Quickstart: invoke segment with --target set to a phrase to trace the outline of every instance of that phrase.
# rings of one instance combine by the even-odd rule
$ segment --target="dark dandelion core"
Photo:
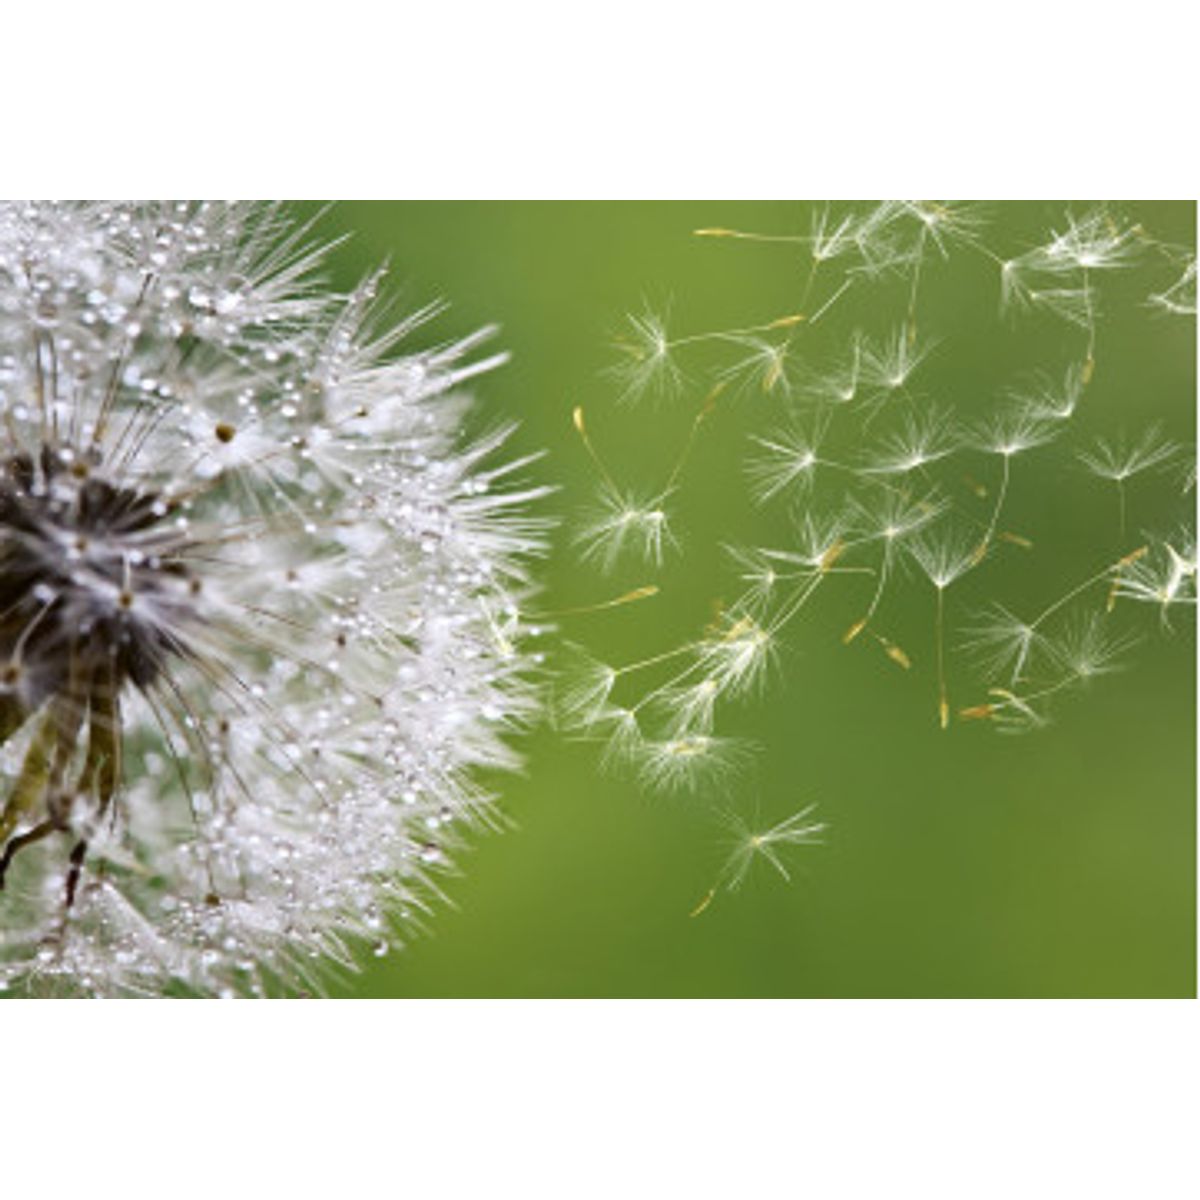
[[[65,906],[73,906],[92,828],[108,812],[119,784],[121,755],[121,694],[128,685],[147,690],[165,670],[168,657],[186,652],[178,632],[187,622],[198,586],[178,558],[187,537],[168,522],[172,507],[156,494],[106,480],[99,457],[44,443],[36,458],[22,451],[0,460],[0,745],[28,723],[32,730],[17,777],[0,813],[0,889],[17,852],[59,831],[74,837],[65,884]],[[22,833],[15,832],[31,817],[36,822]]]
[[[187,570],[169,556],[178,536],[162,524],[170,509],[157,495],[108,482],[85,457],[44,445],[37,461],[22,453],[0,462],[0,687],[31,712],[49,697],[103,674],[117,692],[129,682],[142,689],[153,683],[167,657],[182,650],[169,628],[180,624],[182,598],[191,592]]]

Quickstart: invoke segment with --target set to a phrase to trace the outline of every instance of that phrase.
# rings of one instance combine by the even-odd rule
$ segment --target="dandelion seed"
[[[609,710],[609,702],[619,674],[614,667],[596,660],[581,647],[571,647],[570,662],[563,668],[557,691],[555,710],[560,724],[567,729],[586,729],[596,725]]]
[[[674,358],[674,348],[668,335],[664,319],[647,310],[640,314],[628,314],[621,334],[614,344],[620,355],[619,362],[608,371],[620,387],[619,400],[630,404],[645,397],[661,400],[671,400],[683,389],[684,377]]]
[[[1104,271],[1128,267],[1140,251],[1135,227],[1120,225],[1105,208],[1097,208],[1079,218],[1068,214],[1066,228],[1062,233],[1053,233],[1049,242],[1032,253],[1031,260],[1036,270],[1051,273],[1066,271]]]
[[[796,369],[789,342],[770,341],[760,337],[739,336],[730,340],[745,351],[741,357],[719,372],[718,382],[742,389],[752,387],[764,394],[787,398],[793,395],[796,385]]]
[[[976,561],[982,561],[990,548],[1008,492],[1011,473],[1011,460],[1016,456],[1051,440],[1057,431],[1045,423],[1035,411],[1021,406],[991,417],[981,425],[977,432],[977,444],[980,449],[1000,457],[1002,461],[1002,474],[995,501],[983,535],[975,550]]]
[[[979,709],[987,708],[987,715],[1002,733],[1018,734],[1045,728],[1048,723],[1048,717],[1037,709],[1036,702],[1007,689],[993,688],[988,691],[993,701]],[[979,710],[964,710],[970,712]]]
[[[904,475],[949,456],[961,445],[961,436],[955,427],[951,415],[946,411],[935,407],[923,412],[904,414],[901,427],[882,437],[862,469],[866,474],[889,475]]]
[[[748,614],[723,617],[718,627],[700,646],[700,664],[720,691],[736,696],[755,690],[761,686],[774,658],[777,647],[772,633]]]
[[[1118,500],[1118,524],[1121,535],[1125,533],[1127,504],[1126,487],[1127,481],[1138,475],[1167,466],[1180,454],[1180,447],[1162,436],[1158,426],[1148,427],[1136,442],[1126,442],[1123,433],[1113,443],[1098,437],[1092,449],[1077,451],[1077,458],[1091,474],[1115,484]]]
[[[791,882],[792,877],[782,853],[793,847],[821,845],[828,827],[826,822],[815,819],[816,805],[811,803],[773,826],[761,828],[733,812],[725,813],[723,820],[730,834],[731,848],[709,895],[723,889],[730,892],[740,890],[757,861],[763,861],[771,866],[785,882]]]
[[[738,578],[747,586],[734,607],[740,610],[755,611],[771,600],[780,582],[780,574],[767,552],[761,550],[726,547],[726,552],[737,570]]]
[[[645,740],[635,709],[625,706],[611,706],[594,719],[593,728],[604,740],[604,748],[601,757],[601,765],[606,769],[638,760],[645,744]]]
[[[986,213],[981,205],[975,202],[924,201],[906,201],[900,204],[900,208],[918,221],[923,235],[932,241],[943,257],[948,257],[949,247],[954,241],[975,247],[987,223]]]
[[[813,374],[803,380],[801,387],[802,394],[810,400],[819,403],[838,405],[850,404],[859,397],[862,381],[864,339],[860,333],[854,333],[844,359],[834,365],[826,372]]]
[[[1078,458],[1093,475],[1115,482],[1123,482],[1137,475],[1166,465],[1180,453],[1179,445],[1164,438],[1156,425],[1144,431],[1137,441],[1127,443],[1123,434],[1111,442],[1101,438],[1096,439],[1093,449],[1078,451]]]
[[[975,443],[980,450],[1008,459],[1051,441],[1057,434],[1057,430],[1043,419],[1037,410],[1031,407],[1015,406],[988,418],[977,427],[974,436]]]
[[[1115,632],[1101,614],[1089,611],[1070,623],[1052,644],[1051,651],[1067,670],[1074,680],[1084,682],[1101,675],[1109,674],[1122,669],[1122,660],[1140,639],[1133,635]]]
[[[1113,591],[1114,597],[1158,605],[1163,625],[1168,624],[1169,609],[1176,605],[1195,605],[1197,589],[1197,553],[1195,540],[1190,531],[1184,529],[1167,541],[1157,542],[1143,554],[1123,566],[1115,581]]]
[[[831,261],[847,253],[861,248],[859,237],[862,227],[852,214],[844,214],[835,222],[832,216],[830,206],[827,204],[813,213],[811,227],[810,248],[813,259],[822,263]]]
[[[996,680],[1008,674],[1014,682],[1021,677],[1035,654],[1049,652],[1049,644],[1034,624],[1024,621],[1000,604],[995,604],[965,630],[961,648],[975,656],[980,672],[990,679]]]
[[[844,645],[853,642],[874,617],[892,573],[897,551],[906,539],[927,526],[945,512],[949,502],[931,495],[915,499],[903,492],[887,489],[871,505],[859,498],[852,499],[854,515],[852,522],[862,528],[862,540],[881,542],[882,550],[876,586],[865,614],[842,634]]]
[[[80,993],[251,992],[317,985],[324,962],[354,965],[354,949],[393,938],[392,924],[436,894],[435,877],[464,831],[488,819],[486,801],[465,782],[472,767],[512,765],[502,736],[532,710],[526,630],[518,615],[528,556],[539,548],[537,528],[519,509],[538,489],[495,487],[506,471],[483,465],[504,435],[455,451],[462,405],[446,394],[498,358],[471,360],[478,338],[402,354],[401,345],[433,312],[385,324],[375,275],[346,297],[319,288],[314,274],[326,253],[277,206],[18,203],[0,207],[0,565],[0,985]]]
[[[1075,363],[1068,366],[1060,383],[1044,373],[1035,377],[1030,387],[1022,389],[1010,389],[1008,396],[1015,409],[1027,411],[1035,422],[1047,420],[1060,421],[1067,420],[1075,413],[1087,382],[1086,377],[1087,363]]]
[[[1196,257],[1194,253],[1186,257],[1181,275],[1174,283],[1161,292],[1152,294],[1149,298],[1148,303],[1171,314],[1196,316],[1197,310],[1197,272]]]
[[[716,704],[723,690],[722,680],[713,676],[707,676],[692,684],[671,686],[662,689],[654,694],[655,707],[661,710],[665,717],[665,727],[673,736],[684,737],[690,733],[707,735],[713,732]]]
[[[1089,345],[1094,336],[1095,304],[1092,290],[1088,287],[1072,288],[1040,288],[1029,291],[1029,301],[1033,306],[1055,315],[1067,322],[1089,332]],[[1087,360],[1091,360],[1090,349]]]
[[[664,793],[695,792],[719,782],[735,771],[745,756],[745,745],[733,739],[701,733],[685,733],[665,739],[645,740],[637,745],[633,755],[642,784],[649,790]]]
[[[886,393],[896,392],[906,387],[912,375],[928,356],[934,347],[932,342],[913,342],[905,328],[894,332],[890,338],[877,346],[868,346],[865,351],[864,377],[870,385]]]
[[[977,545],[972,546],[958,529],[950,528],[943,531],[927,532],[914,539],[909,551],[936,591],[935,637],[938,683],[938,713],[942,730],[948,728],[950,708],[947,694],[944,640],[944,597],[946,589],[978,562]]]
[[[625,557],[651,566],[661,566],[665,549],[677,547],[677,543],[670,528],[668,514],[663,505],[664,497],[640,498],[631,493],[622,492],[606,484],[601,487],[594,509],[584,517],[575,538],[584,559],[597,564],[606,572],[611,572]]]
[[[819,455],[819,430],[811,434],[797,427],[782,430],[770,438],[756,437],[752,440],[765,451],[746,466],[753,497],[759,505],[768,502],[786,491],[803,491],[811,487],[818,467],[821,462]]]

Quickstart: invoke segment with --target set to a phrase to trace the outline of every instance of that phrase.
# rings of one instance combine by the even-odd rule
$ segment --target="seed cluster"
[[[728,563],[722,597],[705,629],[658,653],[600,658],[582,647],[560,681],[558,708],[562,726],[602,744],[603,761],[630,768],[646,787],[706,794],[720,801],[749,748],[721,732],[723,710],[764,687],[804,617],[841,603],[843,616],[829,628],[810,621],[811,636],[874,656],[897,688],[921,687],[932,727],[946,731],[962,723],[1012,733],[1044,727],[1065,697],[1118,668],[1142,633],[1177,622],[1196,602],[1193,428],[1170,437],[1142,416],[1149,398],[1138,397],[1134,432],[1094,426],[1093,398],[1109,386],[1108,316],[1120,303],[1124,319],[1160,328],[1195,319],[1195,246],[1169,243],[1109,205],[1065,212],[1022,247],[994,227],[988,206],[952,201],[797,205],[798,230],[777,232],[711,227],[694,231],[713,254],[755,255],[763,270],[792,281],[794,307],[731,327],[681,330],[661,311],[628,314],[616,342],[608,408],[575,409],[572,420],[599,486],[575,533],[579,557],[605,572],[623,571],[642,586],[626,600],[656,596],[666,566],[679,588],[694,548],[723,547]],[[1064,573],[1045,524],[1014,517],[1014,496],[1039,495],[1042,518],[1052,512],[1064,481],[1093,477],[1096,556],[1089,571]],[[638,484],[607,449],[628,422],[645,431],[650,403],[658,430],[674,428],[677,448],[656,482]],[[707,526],[683,535],[681,515],[725,468],[751,508],[738,534]],[[936,369],[981,329],[1012,352],[1009,376],[970,369],[961,353],[949,386]],[[1006,585],[1016,563],[1037,563],[1040,600],[1011,599]],[[952,269],[958,304],[930,312],[929,283]],[[916,637],[896,600],[914,591],[929,614],[924,637]],[[757,519],[786,531],[781,539],[747,544],[745,526]],[[1036,331],[1041,360],[1022,354],[1026,331]],[[705,470],[693,471],[696,447],[707,439]]]

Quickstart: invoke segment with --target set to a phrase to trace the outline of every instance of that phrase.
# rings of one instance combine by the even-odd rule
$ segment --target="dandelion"
[[[1115,632],[1102,613],[1090,612],[1069,624],[1053,645],[1052,652],[1067,670],[1069,678],[1075,681],[1086,682],[1096,677],[1122,670],[1124,657],[1140,640],[1136,635]]]
[[[802,394],[811,401],[824,404],[839,405],[850,404],[859,397],[863,376],[864,342],[863,336],[856,332],[852,338],[847,352],[843,360],[831,366],[826,371],[813,373],[804,380],[801,386]]]
[[[1113,443],[1098,437],[1093,449],[1078,452],[1079,459],[1090,472],[1101,478],[1120,483],[1146,471],[1160,467],[1172,460],[1179,452],[1178,445],[1162,437],[1160,429],[1155,425],[1145,430],[1136,442],[1127,443],[1121,434]]]
[[[738,695],[755,690],[762,684],[777,651],[776,641],[771,631],[748,614],[723,617],[719,627],[704,640],[699,651],[702,668],[720,691]]]
[[[1170,314],[1195,316],[1197,312],[1197,272],[1196,257],[1193,252],[1185,257],[1182,273],[1172,284],[1160,292],[1151,294],[1148,303]]]
[[[744,469],[749,498],[759,505],[787,498],[794,525],[782,546],[730,550],[735,599],[685,651],[677,674],[630,706],[648,732],[637,750],[645,760],[687,761],[713,738],[726,701],[746,697],[769,678],[787,628],[817,608],[809,602],[832,576],[859,572],[873,577],[869,597],[841,640],[876,647],[901,670],[914,660],[877,622],[885,596],[900,589],[910,559],[934,588],[938,722],[948,728],[951,648],[975,659],[991,685],[982,702],[958,710],[960,717],[1011,731],[1047,724],[1055,696],[1113,668],[1125,643],[1098,619],[1084,618],[1084,594],[1107,586],[1109,608],[1122,599],[1153,602],[1166,614],[1195,599],[1193,557],[1180,538],[1133,550],[1066,590],[1033,617],[995,602],[969,622],[960,645],[947,646],[948,589],[1001,543],[1033,550],[1030,538],[1002,527],[1018,479],[1015,459],[1070,436],[1070,425],[1093,379],[1102,278],[1135,265],[1149,246],[1180,271],[1178,294],[1168,287],[1152,303],[1171,311],[1188,308],[1187,279],[1195,280],[1190,248],[1162,245],[1103,205],[1069,213],[1033,245],[1003,254],[987,243],[984,208],[968,203],[918,200],[811,207],[808,227],[777,234],[714,228],[695,231],[701,236],[783,246],[786,270],[798,273],[794,314],[768,324],[667,337],[661,323],[644,337],[646,358],[707,344],[710,362],[697,355],[696,368],[719,387],[747,387],[785,399],[783,422],[751,425],[745,437],[752,451]],[[928,264],[962,254],[999,274],[1001,310],[1056,317],[1084,330],[1087,344],[1053,372],[1037,371],[1002,392],[1003,403],[979,414],[926,399],[913,388],[937,341],[917,334],[918,301]],[[1140,442],[1083,447],[1084,466],[1117,484],[1124,526],[1125,479],[1181,457],[1156,434]],[[627,507],[655,511],[680,483],[678,467],[663,487]],[[857,305],[844,326],[855,331],[839,348],[824,315]],[[857,327],[895,303],[883,338],[869,338]],[[974,452],[998,458],[992,476],[982,476],[966,458]],[[1194,462],[1180,482],[1185,491],[1194,486]],[[761,405],[740,414],[750,425]],[[965,356],[947,367],[966,369]]]
[[[1012,389],[1007,393],[1010,401],[1018,410],[1025,409],[1035,421],[1065,421],[1074,415],[1087,382],[1087,363],[1074,363],[1067,367],[1061,382],[1044,373],[1038,374],[1028,388]]]
[[[1078,218],[1068,213],[1063,233],[1053,232],[1048,243],[1034,251],[1031,257],[1036,270],[1051,273],[1070,271],[1106,271],[1130,266],[1140,250],[1136,226],[1123,226],[1105,207],[1099,207]]]
[[[792,396],[796,388],[796,365],[789,341],[774,341],[750,335],[738,336],[729,340],[744,350],[742,356],[719,372],[717,377],[720,384],[730,384],[740,388],[754,387],[763,394],[771,394],[784,398]]]
[[[561,726],[568,728],[588,728],[599,722],[602,716],[609,712],[609,702],[620,673],[616,668],[597,660],[580,647],[568,647],[567,654],[571,661],[561,669],[554,711]]]
[[[938,683],[938,708],[939,722],[943,730],[948,727],[950,710],[947,694],[944,639],[944,595],[949,586],[979,562],[977,545],[972,545],[958,528],[952,526],[927,532],[915,539],[909,548],[910,553],[935,589],[936,597],[935,624],[935,639]]]
[[[636,709],[628,706],[612,705],[595,718],[592,728],[605,741],[601,757],[601,765],[606,769],[625,763],[636,758],[645,742],[644,737]]]
[[[1157,605],[1164,625],[1168,624],[1169,610],[1176,605],[1192,605],[1196,604],[1197,580],[1197,553],[1195,539],[1189,530],[1182,529],[1168,541],[1164,539],[1152,545],[1146,553],[1127,563],[1115,580],[1112,596],[1114,600],[1122,598]]]
[[[1011,672],[1013,684],[1020,678],[1034,653],[1049,650],[1049,643],[1035,623],[1025,621],[997,603],[966,629],[962,647],[976,657],[980,669],[987,678],[996,679]]]
[[[575,538],[584,559],[595,563],[606,572],[610,572],[626,557],[655,566],[662,565],[665,549],[675,547],[677,543],[671,530],[663,496],[640,497],[632,493],[617,490],[605,483],[601,488],[593,508],[583,518]]]
[[[1053,438],[1057,431],[1046,423],[1036,410],[1023,407],[1016,407],[987,419],[977,431],[977,446],[983,451],[1000,457],[1002,464],[1001,482],[984,534],[975,551],[980,560],[985,556],[991,544],[1008,492],[1011,474],[1011,461],[1017,455],[1044,444]]]
[[[737,577],[746,586],[736,604],[737,609],[752,611],[760,608],[772,599],[781,580],[780,572],[767,551],[729,546],[724,549],[737,570]]]
[[[897,553],[907,539],[926,527],[946,511],[949,501],[930,495],[916,499],[903,492],[887,489],[870,504],[859,498],[852,499],[856,523],[861,523],[863,541],[881,543],[882,548],[875,589],[865,614],[850,626],[843,635],[843,642],[848,645],[865,629],[874,618],[895,565]]]
[[[464,445],[457,385],[498,360],[469,358],[479,338],[401,353],[401,344],[433,311],[387,326],[373,276],[347,297],[332,295],[315,275],[325,253],[277,207],[217,204],[17,204],[0,208],[0,961],[0,985],[88,993],[157,993],[169,984],[193,993],[257,993],[316,982],[329,963],[352,966],[360,945],[384,951],[428,902],[461,835],[488,820],[488,801],[468,780],[473,767],[513,764],[503,736],[532,712],[526,628],[518,613],[539,531],[521,507],[538,489],[505,489],[506,469],[485,464],[504,434]]]
[[[785,492],[794,491],[803,492],[812,486],[818,468],[823,462],[819,454],[820,432],[819,424],[811,433],[795,425],[780,431],[770,437],[754,437],[752,441],[764,451],[749,462],[747,470],[752,496],[757,503],[764,504]],[[824,464],[838,470],[838,463]]]
[[[1024,697],[1026,706],[1046,698],[1073,682],[1108,672],[1114,660],[1134,643],[1131,639],[1111,637],[1106,628],[1086,614],[1056,637],[1046,633],[1047,622],[1074,600],[1103,581],[1110,581],[1110,609],[1128,573],[1136,570],[1149,551],[1141,546],[1069,589],[1030,620],[1025,620],[996,603],[967,628],[962,648],[975,655],[983,672],[992,679],[1009,674],[1007,688],[991,690],[1003,698],[999,709],[993,702],[960,711],[963,719],[992,719],[1002,714],[1012,724],[1015,712],[1021,712],[1020,726],[1031,727],[1030,714],[1015,703],[1016,690],[1024,678],[1040,668],[1045,675],[1065,665],[1068,675],[1058,683]]]
[[[713,730],[716,703],[722,692],[722,680],[712,676],[707,676],[692,684],[669,686],[655,692],[653,697],[655,705],[665,714],[667,729],[676,736],[683,737],[689,733],[711,734]]]
[[[861,469],[864,473],[874,475],[905,475],[945,458],[954,452],[961,443],[961,437],[948,411],[932,406],[928,410],[904,414],[901,427],[881,437],[870,457]]]
[[[861,248],[862,243],[859,239],[862,224],[850,213],[843,214],[835,223],[829,203],[813,211],[811,223],[810,249],[813,259],[819,262],[831,261],[847,253]]]
[[[615,344],[620,356],[618,363],[610,369],[610,374],[618,382],[620,399],[629,404],[646,396],[666,400],[674,398],[683,389],[684,377],[676,362],[664,319],[648,309],[639,314],[627,314],[624,327]]]
[[[723,822],[729,833],[730,850],[712,887],[690,915],[697,916],[707,909],[719,890],[734,892],[742,887],[757,861],[764,861],[786,882],[791,883],[792,876],[782,855],[795,847],[822,845],[827,827],[826,822],[815,819],[816,805],[811,803],[771,827],[760,828],[757,821],[753,824],[735,812],[723,813]]]
[[[934,347],[933,342],[918,342],[909,336],[907,329],[898,329],[886,340],[875,346],[868,346],[865,352],[865,378],[869,384],[884,393],[895,393],[904,389],[915,371],[925,360]]]
[[[985,209],[976,202],[926,201],[904,201],[898,205],[899,210],[915,219],[919,224],[921,238],[932,242],[943,257],[947,257],[950,245],[957,242],[967,245],[977,245],[987,224]]]
[[[1127,442],[1123,434],[1111,442],[1099,437],[1092,448],[1077,452],[1078,459],[1090,473],[1115,485],[1118,499],[1120,533],[1124,535],[1126,524],[1126,482],[1137,475],[1166,466],[1179,455],[1181,447],[1163,437],[1158,426],[1150,426],[1137,441]]]
[[[745,754],[744,744],[734,739],[698,732],[683,732],[676,736],[641,741],[634,749],[634,759],[641,782],[648,790],[667,794],[695,792],[724,780],[735,771]]]

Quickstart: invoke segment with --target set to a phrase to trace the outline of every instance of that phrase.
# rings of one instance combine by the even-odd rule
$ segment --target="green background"
[[[918,996],[1185,996],[1195,994],[1195,751],[1194,642],[1190,612],[1163,635],[1152,610],[1127,615],[1147,636],[1129,670],[1064,703],[1051,730],[1006,738],[979,724],[937,729],[930,671],[932,594],[916,580],[891,601],[889,627],[915,660],[907,675],[865,645],[841,646],[839,635],[862,608],[862,592],[829,588],[790,636],[781,670],[764,696],[730,712],[726,727],[759,745],[750,767],[720,795],[669,799],[647,795],[629,778],[599,772],[594,748],[545,729],[526,741],[527,772],[500,784],[512,830],[476,841],[444,884],[448,899],[423,935],[332,990],[348,996]],[[656,600],[608,614],[562,619],[561,632],[621,661],[676,645],[699,632],[717,597],[733,598],[721,542],[786,545],[786,519],[750,507],[742,467],[746,431],[768,428],[772,398],[751,393],[710,420],[682,485],[678,526],[684,547],[659,573],[632,569],[607,580],[581,566],[569,543],[570,521],[594,490],[595,474],[570,427],[571,406],[584,404],[593,436],[615,473],[651,488],[670,468],[704,386],[698,379],[675,404],[619,408],[605,371],[623,312],[669,304],[673,327],[683,331],[755,324],[796,310],[803,277],[790,249],[694,239],[692,228],[714,226],[803,233],[810,210],[792,203],[677,203],[340,203],[319,220],[322,233],[353,235],[334,257],[343,282],[386,257],[403,301],[452,300],[435,333],[444,338],[496,320],[513,362],[475,384],[483,419],[519,418],[518,449],[546,449],[537,475],[560,489],[544,506],[566,520],[547,568],[547,608],[591,602],[653,579],[664,589]],[[971,604],[995,599],[1034,611],[1130,547],[1117,536],[1114,496],[1057,450],[1018,458],[1006,524],[1036,540],[949,593],[951,629]],[[1160,420],[1173,438],[1194,443],[1195,323],[1151,312],[1139,300],[1173,279],[1169,267],[1102,279],[1097,371],[1072,441]],[[1080,331],[1049,318],[1011,325],[997,318],[994,268],[967,252],[929,266],[920,305],[922,330],[950,335],[929,362],[929,394],[979,414],[1020,370],[1043,365],[1055,371],[1082,355]],[[793,850],[791,886],[765,868],[694,920],[687,915],[712,882],[726,849],[714,801],[775,821],[814,800],[831,826],[825,846]],[[1063,204],[996,204],[986,240],[1007,253],[1027,248],[1062,220]],[[1168,532],[1190,508],[1175,478],[1133,483],[1129,528]],[[875,298],[830,315],[823,344],[834,347],[858,323],[878,334],[900,323],[907,295],[883,285]],[[1158,238],[1195,245],[1195,206],[1184,202],[1125,205]],[[980,699],[951,669],[952,701]]]

